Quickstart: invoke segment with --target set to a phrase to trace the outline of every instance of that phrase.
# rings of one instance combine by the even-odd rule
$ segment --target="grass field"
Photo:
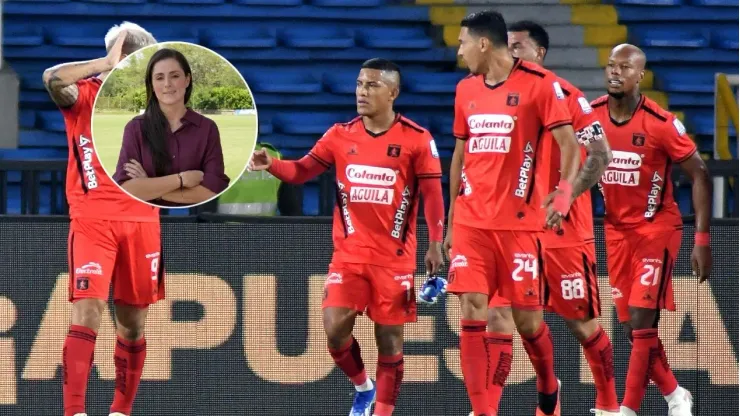
[[[245,167],[254,148],[257,138],[256,115],[205,115],[217,124],[220,134],[225,166],[225,171],[232,183],[237,180]],[[124,126],[137,114],[131,113],[105,113],[95,112],[92,121],[92,131],[94,144],[100,160],[104,168],[109,175],[114,174],[122,144]]]

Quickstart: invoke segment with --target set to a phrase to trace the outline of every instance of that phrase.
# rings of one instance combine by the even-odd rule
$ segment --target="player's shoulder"
[[[645,119],[646,122],[651,124],[657,129],[663,129],[660,131],[666,131],[666,129],[673,129],[680,135],[686,134],[686,129],[682,122],[671,112],[663,108],[656,102],[648,97],[643,95],[641,109],[646,114]]]
[[[554,73],[555,77],[555,80],[558,82],[566,97],[578,97],[584,94],[581,90],[566,79]]]
[[[604,95],[599,97],[593,100],[590,104],[592,108],[597,109],[605,109],[608,101],[608,95]]]
[[[536,63],[522,60],[518,60],[515,64],[515,70],[523,74],[525,80],[530,81],[534,80],[535,82],[540,81],[544,81],[545,79],[552,78],[557,79],[557,76],[551,71],[543,67]]]
[[[477,79],[482,76],[471,73],[469,73],[464,77],[460,80],[458,82],[456,86],[456,91],[460,91],[466,88],[470,88],[476,84],[476,82],[482,82]]]
[[[347,121],[343,121],[335,123],[327,129],[321,139],[327,139],[344,135],[349,135],[358,132],[358,129],[362,130],[364,127],[361,122],[362,118],[361,116],[357,116]]]
[[[404,135],[410,135],[418,137],[425,137],[430,135],[429,131],[415,122],[409,118],[403,115],[399,115],[398,121],[401,125],[404,131]]]

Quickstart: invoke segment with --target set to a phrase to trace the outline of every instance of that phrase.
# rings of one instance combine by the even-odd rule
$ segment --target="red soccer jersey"
[[[659,227],[671,228],[682,225],[681,215],[673,196],[673,184],[671,178],[672,164],[683,162],[697,151],[695,143],[687,136],[683,124],[671,113],[661,108],[655,102],[644,96],[640,100],[631,119],[625,122],[617,123],[611,119],[608,106],[608,96],[603,96],[591,103],[598,118],[604,121],[604,130],[612,148],[613,158],[600,183],[606,206],[605,225],[615,229],[626,229],[642,225],[648,222]]]
[[[517,59],[507,80],[494,86],[486,85],[483,75],[470,75],[458,83],[455,100],[454,134],[458,139],[466,140],[464,160],[465,170],[464,185],[466,190],[456,200],[454,223],[484,229],[543,231],[545,213],[540,207],[549,187],[547,175],[537,181],[534,174],[540,169],[549,169],[552,140],[547,140],[543,133],[548,130],[571,123],[564,92],[554,74],[537,65]]]
[[[403,116],[398,115],[392,127],[384,133],[376,135],[366,130],[360,116],[349,122],[332,126],[308,154],[327,168],[334,164],[336,169],[337,205],[334,211],[333,234],[334,249],[333,262],[370,264],[384,266],[416,268],[416,223],[418,208],[420,179],[441,178],[441,167],[435,143],[429,132]]]
[[[544,234],[542,239],[545,246],[552,247],[565,247],[594,242],[592,205],[590,191],[588,190],[574,201],[558,232],[549,231]],[[602,126],[584,94],[565,79],[558,77],[559,82],[565,95],[576,137],[581,145],[581,166],[587,157],[586,145],[597,140],[603,140],[604,135]],[[554,191],[560,180],[560,160],[561,154],[558,146],[553,146],[551,154],[551,167],[545,175],[549,177],[549,192]],[[554,140],[549,130],[545,135],[545,140],[550,141]]]
[[[102,83],[99,78],[93,77],[76,82],[79,92],[77,100],[74,105],[68,108],[60,108],[64,117],[68,140],[69,151],[66,186],[66,194],[70,210],[70,218],[79,218],[123,221],[146,222],[159,222],[159,209],[138,201],[121,190],[106,174],[101,165],[93,146],[91,131],[91,116],[96,95]]]

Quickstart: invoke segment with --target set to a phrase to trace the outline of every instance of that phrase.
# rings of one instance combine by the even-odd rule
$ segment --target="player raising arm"
[[[512,57],[508,50],[506,25],[501,14],[493,11],[483,11],[466,16],[461,23],[459,54],[473,73],[458,84],[456,92],[454,134],[463,144],[456,144],[457,154],[464,148],[465,177],[461,193],[455,200],[451,259],[448,291],[460,295],[462,317],[460,343],[462,372],[475,416],[496,414],[488,405],[487,386],[500,360],[487,345],[485,334],[488,303],[497,291],[512,302],[513,317],[538,377],[537,389],[539,393],[538,414],[554,415],[558,404],[559,381],[554,375],[552,341],[542,314],[541,281],[538,277],[539,239],[545,227],[558,226],[568,211],[580,161],[580,150],[575,137],[563,90],[554,74],[536,65]],[[558,189],[547,208],[546,219],[542,209],[549,187],[546,179],[535,180],[535,174],[541,168],[548,172],[554,139],[561,151]],[[552,139],[545,138],[541,133],[547,129],[552,133]]]
[[[416,252],[416,220],[420,192],[424,197],[425,217],[428,225],[430,245],[425,257],[428,275],[436,273],[442,263],[441,244],[443,231],[444,211],[441,186],[441,168],[435,143],[429,132],[394,111],[393,104],[399,93],[400,71],[393,62],[373,58],[363,64],[357,82],[356,94],[358,117],[347,123],[336,124],[325,133],[308,155],[297,161],[274,160],[263,150],[256,151],[250,164],[252,170],[267,170],[281,180],[290,183],[304,183],[334,165],[336,169],[337,203],[334,212],[333,238],[334,251],[325,285],[323,305],[323,322],[330,353],[339,368],[350,378],[357,391],[350,416],[369,416],[376,394],[376,387],[365,372],[359,345],[352,335],[356,316],[365,311],[374,323],[378,350],[376,416],[392,415],[403,376],[403,323],[416,322],[416,302],[414,280]]]
[[[605,227],[609,277],[618,317],[632,343],[624,397],[621,410],[625,416],[635,416],[646,390],[648,375],[655,383],[668,403],[669,416],[690,416],[692,405],[691,393],[678,385],[668,363],[664,349],[658,337],[659,310],[675,310],[672,283],[672,274],[681,243],[682,217],[673,196],[672,164],[677,162],[692,180],[693,205],[696,213],[696,233],[691,265],[701,282],[709,278],[712,260],[709,245],[709,229],[711,192],[709,175],[693,141],[687,136],[684,126],[676,117],[639,92],[639,83],[644,76],[646,57],[637,46],[622,44],[612,50],[605,72],[607,95],[595,100],[592,105],[610,140],[614,157],[601,182],[606,208]]]
[[[108,298],[111,282],[113,286],[117,340],[115,349],[116,387],[110,411],[113,416],[130,415],[143,369],[146,352],[144,329],[149,305],[164,297],[164,283],[163,266],[160,260],[161,242],[158,209],[137,201],[118,188],[106,175],[93,148],[90,123],[94,100],[104,78],[125,56],[145,46],[156,43],[152,35],[137,25],[125,22],[112,28],[105,37],[107,56],[95,60],[57,65],[44,71],[43,81],[52,99],[59,107],[64,117],[69,147],[66,192],[71,218],[68,253],[69,257],[69,298],[73,303],[70,329],[64,343],[63,358],[63,399],[65,416],[85,415],[85,396],[100,320]]]

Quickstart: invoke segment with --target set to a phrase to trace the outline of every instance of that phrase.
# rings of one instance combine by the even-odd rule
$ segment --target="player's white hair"
[[[106,50],[109,51],[113,46],[121,31],[126,30],[127,34],[123,47],[123,54],[130,54],[144,47],[158,43],[152,34],[137,24],[125,21],[118,25],[111,27],[105,36],[105,42]]]

